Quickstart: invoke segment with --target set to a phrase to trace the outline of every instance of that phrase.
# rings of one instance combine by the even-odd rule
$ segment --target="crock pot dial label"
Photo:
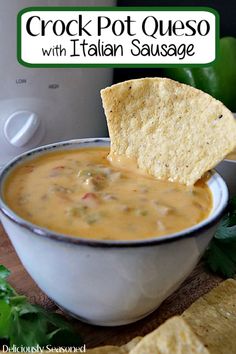
[[[18,59],[21,64],[28,66],[114,66],[163,66],[177,64],[204,65],[212,62],[216,59],[219,27],[218,16],[214,9],[204,8],[132,8],[100,8],[66,8],[49,7],[45,8],[30,8],[22,10],[18,15]]]

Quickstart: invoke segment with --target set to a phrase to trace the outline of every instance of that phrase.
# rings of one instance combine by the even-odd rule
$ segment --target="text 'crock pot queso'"
[[[81,148],[77,150],[65,150],[50,152],[44,152],[39,156],[17,166],[7,179],[5,187],[5,200],[14,212],[32,223],[58,233],[91,239],[108,240],[139,240],[171,234],[193,226],[208,217],[212,209],[212,195],[203,176],[229,153],[235,148],[236,134],[236,124],[230,111],[220,102],[196,89],[168,79],[153,78],[126,81],[102,90],[101,94],[111,140],[110,149],[99,147]],[[120,160],[126,163],[119,164]]]

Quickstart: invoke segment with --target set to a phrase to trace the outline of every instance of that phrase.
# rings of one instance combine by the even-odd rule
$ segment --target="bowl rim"
[[[236,160],[229,159],[225,158],[224,160],[219,163],[226,162],[234,164],[236,163]]]
[[[22,218],[18,215],[4,202],[3,191],[2,187],[5,179],[11,170],[18,164],[35,154],[40,154],[45,151],[49,152],[53,150],[61,147],[62,149],[67,147],[76,145],[75,148],[81,144],[81,146],[96,144],[103,146],[109,146],[110,138],[85,138],[83,139],[76,139],[58,142],[42,146],[32,149],[17,156],[4,166],[0,172],[0,212],[14,223],[32,232],[35,237],[41,236],[53,240],[71,244],[102,248],[119,248],[142,247],[150,246],[178,241],[190,237],[200,236],[202,232],[209,229],[220,220],[228,204],[229,198],[229,191],[226,183],[221,175],[213,169],[212,171],[212,175],[209,181],[215,178],[219,180],[222,185],[224,193],[221,193],[221,205],[217,213],[209,221],[210,215],[205,219],[199,223],[189,228],[171,234],[139,240],[128,240],[120,241],[91,239],[83,237],[67,235],[44,228],[30,222]]]

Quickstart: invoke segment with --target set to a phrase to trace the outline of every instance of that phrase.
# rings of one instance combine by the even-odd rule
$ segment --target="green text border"
[[[101,7],[103,6],[91,7],[47,7],[30,7],[22,9],[18,14],[17,19],[17,56],[18,62],[22,65],[26,67],[33,68],[110,68],[148,68],[183,67],[204,67],[213,64],[217,60],[219,53],[219,37],[220,39],[219,29],[220,17],[218,12],[214,9],[210,7],[193,6],[185,7],[154,7],[150,6],[146,7]],[[115,63],[109,64],[61,64],[63,63],[57,64],[35,64],[28,63],[22,60],[21,53],[21,18],[24,13],[34,11],[100,11],[204,11],[212,13],[215,17],[215,25],[216,31],[215,46],[216,50],[215,57],[214,61],[204,64],[199,64],[195,63],[189,64],[180,63],[176,64],[120,64]]]

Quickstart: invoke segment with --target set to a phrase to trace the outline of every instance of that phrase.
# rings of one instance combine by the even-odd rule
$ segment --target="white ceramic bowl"
[[[228,189],[221,176],[214,172],[208,183],[213,195],[213,208],[209,217],[193,227],[171,235],[139,241],[92,241],[81,237],[75,238],[55,233],[32,224],[16,215],[4,202],[3,194],[4,182],[9,173],[18,165],[27,160],[52,150],[73,149],[88,146],[109,146],[109,139],[84,139],[60,143],[38,148],[22,155],[15,159],[5,167],[0,176],[0,199],[1,219],[15,249],[24,266],[41,289],[62,308],[83,321],[94,324],[110,326],[127,324],[138,320],[152,312],[160,305],[162,301],[172,293],[190,273],[206,248],[213,235],[218,222],[228,202]]]

